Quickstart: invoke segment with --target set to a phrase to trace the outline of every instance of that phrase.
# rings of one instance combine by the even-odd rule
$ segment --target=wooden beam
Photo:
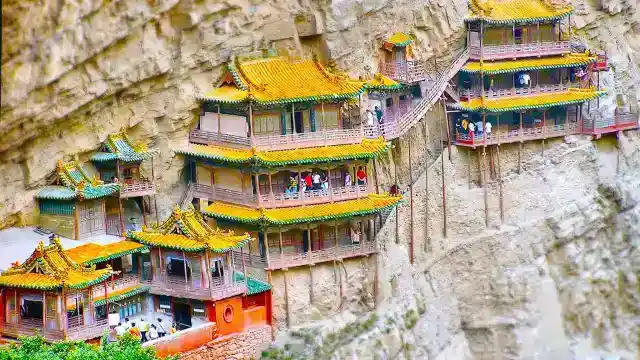
[[[410,263],[413,264],[414,262],[414,217],[413,194],[412,164],[411,147],[412,143],[411,138],[411,134],[408,134],[408,151],[409,173],[409,185],[410,207],[410,234],[409,251]]]
[[[487,229],[489,225],[488,208],[488,197],[486,169],[487,168],[486,159],[486,148],[487,148],[486,144],[487,140],[486,127],[486,113],[482,112],[483,129],[484,145],[482,149],[482,165],[481,167],[484,171],[481,170],[482,179],[484,196],[484,202],[485,222],[485,226]]]
[[[429,138],[427,117],[426,113],[424,118],[425,130],[425,142],[424,146],[425,168],[425,234],[424,251],[428,253],[431,249],[429,235],[429,174],[429,156],[428,152]],[[376,270],[377,268],[377,258],[376,260]]]
[[[283,273],[284,283],[284,294],[285,300],[284,298],[285,306],[285,312],[286,324],[287,328],[290,328],[291,324],[290,319],[290,313],[288,297],[288,288],[287,273],[287,269],[285,268]]]

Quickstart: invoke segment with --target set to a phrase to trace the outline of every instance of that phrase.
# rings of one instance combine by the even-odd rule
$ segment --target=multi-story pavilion
[[[133,216],[134,220],[141,214],[143,223],[147,226],[147,219],[146,215],[151,213],[151,196],[155,200],[156,189],[154,181],[153,155],[144,144],[133,144],[124,131],[108,135],[100,151],[91,156],[90,160],[94,163],[99,173],[100,180],[106,183],[113,183],[117,181],[120,185],[119,198],[107,199],[106,210],[107,233],[117,235],[124,233],[128,227],[134,226],[130,220]],[[144,177],[141,170],[142,162],[151,160],[151,178]],[[155,210],[157,217],[157,205]],[[116,209],[118,211],[110,211]]]
[[[121,184],[115,183],[107,184],[96,178],[91,178],[76,159],[75,161],[64,163],[58,160],[55,184],[43,187],[36,195],[40,212],[39,223],[42,228],[47,229],[66,237],[76,239],[82,239],[99,234],[106,234],[106,198],[118,196]]]
[[[456,145],[472,147],[564,136],[583,132],[581,110],[582,104],[605,94],[592,87],[591,74],[596,58],[587,54],[571,53],[570,42],[571,26],[569,20],[564,27],[563,23],[572,13],[572,7],[555,8],[541,0],[526,2],[516,0],[484,1],[470,1],[471,16],[467,20],[467,42],[470,60],[462,69],[458,76],[461,101],[447,105],[460,112],[454,116]]]

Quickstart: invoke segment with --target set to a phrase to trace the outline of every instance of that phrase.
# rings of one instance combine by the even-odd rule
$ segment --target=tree
[[[8,347],[0,348],[0,360],[158,360],[153,349],[154,348],[142,348],[139,340],[127,335],[126,335],[118,341],[113,343],[107,343],[103,340],[101,345],[93,345],[80,341],[73,342],[71,341],[57,342],[52,344],[47,344],[41,336],[24,337],[20,338],[20,344],[12,344]],[[167,358],[167,360],[177,360],[178,356]]]

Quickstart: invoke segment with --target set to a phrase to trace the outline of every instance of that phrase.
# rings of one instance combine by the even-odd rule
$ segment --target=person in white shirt
[[[148,334],[149,340],[154,340],[158,338],[159,336],[158,331],[157,333],[156,325],[152,324],[150,327]]]
[[[367,121],[367,125],[371,126],[374,125],[374,116],[373,112],[369,109],[366,110]]]
[[[485,127],[485,131],[488,138],[491,134],[492,124],[490,122],[486,122]]]
[[[321,181],[321,176],[318,174],[320,173],[314,172],[312,178],[313,190],[319,190],[322,188]]]
[[[123,337],[126,332],[125,328],[121,322],[119,322],[117,326],[115,328],[116,333],[118,337]]]
[[[483,130],[483,125],[482,121],[478,121],[477,123],[476,121],[475,128],[478,135],[481,135]]]
[[[351,178],[350,173],[347,172],[344,179],[344,186],[347,187],[351,186]]]
[[[125,332],[128,332],[130,330],[131,326],[131,324],[129,318],[125,318],[125,323],[123,325]]]

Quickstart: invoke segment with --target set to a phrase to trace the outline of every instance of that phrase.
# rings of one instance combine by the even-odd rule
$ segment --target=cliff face
[[[306,342],[310,337],[323,342],[314,345],[294,347],[296,351],[336,352],[339,357],[418,358],[583,358],[588,354],[618,354],[631,359],[637,351],[638,271],[638,205],[640,140],[633,132],[621,139],[620,166],[616,173],[617,150],[608,143],[576,138],[569,143],[548,143],[543,157],[539,143],[526,144],[523,150],[523,174],[516,174],[517,146],[501,146],[504,181],[504,226],[500,225],[497,182],[492,180],[489,188],[490,228],[485,230],[483,193],[478,184],[478,154],[453,147],[450,161],[445,157],[444,171],[447,190],[448,238],[443,237],[442,172],[436,144],[441,138],[436,108],[428,117],[430,139],[424,139],[424,123],[400,140],[391,156],[379,160],[376,180],[386,190],[396,175],[404,189],[414,180],[415,227],[399,226],[398,243],[393,215],[378,237],[385,247],[376,260],[380,269],[379,316],[356,320],[348,311],[313,330],[298,330]],[[434,67],[446,64],[463,45],[463,19],[467,12],[466,0],[438,1],[383,0],[213,1],[143,0],[109,1],[75,0],[28,2],[3,0],[2,84],[0,126],[0,227],[33,223],[34,193],[52,177],[56,161],[78,155],[84,161],[109,134],[125,127],[134,141],[143,141],[159,154],[155,161],[161,217],[167,213],[183,192],[183,160],[171,151],[184,144],[200,110],[195,98],[210,87],[232,55],[275,45],[299,53],[315,52],[355,76],[376,70],[378,41],[394,31],[412,32],[417,38],[416,56],[425,59],[438,55]],[[604,0],[572,3],[577,8],[572,20],[577,32],[589,45],[606,51],[615,70],[601,76],[601,85],[611,91],[599,110],[611,113],[616,103],[625,110],[637,110],[640,97],[640,18],[637,1]],[[346,289],[367,299],[349,295],[346,308],[361,316],[372,296],[355,281]],[[408,245],[412,228],[416,245],[416,266],[409,266]],[[409,224],[409,206],[405,204],[399,209],[400,224]],[[426,212],[425,169],[429,163],[428,208]],[[305,301],[299,312],[312,311]],[[301,21],[315,24],[310,32]]]

